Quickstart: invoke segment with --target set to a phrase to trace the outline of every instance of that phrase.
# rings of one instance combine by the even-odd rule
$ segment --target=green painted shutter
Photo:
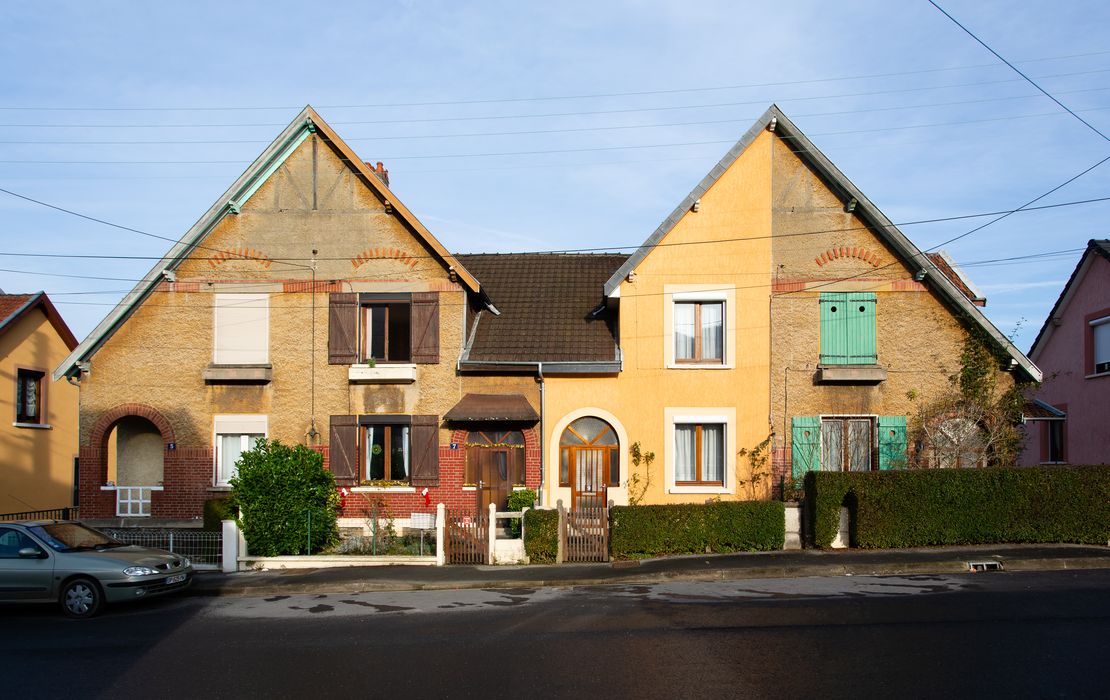
[[[886,470],[897,468],[904,468],[906,464],[907,438],[907,424],[905,416],[879,416],[878,421],[879,445],[879,470]]]
[[[791,421],[792,431],[791,443],[792,467],[793,476],[797,479],[802,477],[807,471],[820,470],[820,426],[821,422],[819,417],[793,417]]]
[[[845,294],[845,316],[847,356],[847,364],[873,364],[877,363],[876,344],[876,294],[854,292]]]
[[[820,363],[825,364],[845,364],[849,363],[847,341],[849,316],[846,312],[846,304],[848,300],[848,294],[838,292],[820,293],[820,312],[821,334]]]

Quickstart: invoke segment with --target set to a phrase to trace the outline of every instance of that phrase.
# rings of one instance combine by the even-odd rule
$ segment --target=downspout
[[[547,500],[544,489],[546,472],[545,427],[546,401],[545,380],[543,373],[543,362],[536,363],[537,369],[537,377],[540,384],[540,432],[539,443],[541,460],[540,467],[540,474],[539,491],[541,503],[546,503]]]

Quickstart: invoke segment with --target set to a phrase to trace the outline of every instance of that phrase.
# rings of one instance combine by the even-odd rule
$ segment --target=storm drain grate
[[[988,561],[971,561],[967,562],[967,567],[970,572],[997,571],[1003,571],[1003,564],[999,561],[990,560]]]

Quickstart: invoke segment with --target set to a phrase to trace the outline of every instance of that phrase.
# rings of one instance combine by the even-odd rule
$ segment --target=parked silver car
[[[58,601],[66,615],[76,618],[86,618],[95,615],[105,603],[135,600],[183,589],[192,582],[193,568],[188,558],[157,549],[128,545],[78,522],[49,520],[0,522],[0,602]]]

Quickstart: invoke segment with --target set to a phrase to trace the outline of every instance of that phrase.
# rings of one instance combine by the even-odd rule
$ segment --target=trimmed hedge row
[[[531,509],[524,513],[524,542],[525,552],[531,564],[550,563],[555,563],[557,557],[558,543],[558,510],[545,510]]]
[[[776,501],[704,503],[700,504],[616,506],[610,510],[610,553],[614,559],[633,559],[676,554],[699,554],[713,552],[759,551],[782,549],[785,537],[784,503]]]
[[[818,547],[830,547],[837,530],[841,505],[849,508],[852,524],[851,545],[863,548],[893,548],[937,545],[1062,542],[1105,545],[1110,539],[1110,466],[1086,466],[1082,467],[1038,467],[1024,468],[919,470],[858,473],[810,472],[805,477],[806,507],[812,540]]]

